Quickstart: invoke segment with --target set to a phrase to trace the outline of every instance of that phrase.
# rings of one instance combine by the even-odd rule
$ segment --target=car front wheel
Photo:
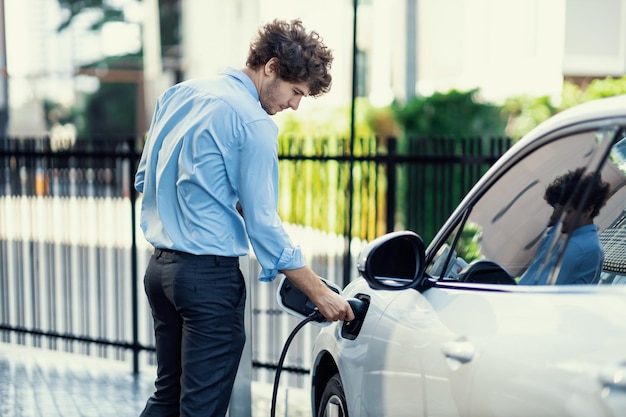
[[[327,383],[322,395],[319,410],[317,417],[348,417],[348,410],[347,410],[345,394],[343,390],[343,386],[340,378],[338,374],[335,374]]]

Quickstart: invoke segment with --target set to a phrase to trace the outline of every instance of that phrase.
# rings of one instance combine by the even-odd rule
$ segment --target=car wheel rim
[[[334,394],[328,401],[325,406],[324,410],[323,417],[343,417],[347,416],[345,410],[345,406],[342,401],[340,397]]]

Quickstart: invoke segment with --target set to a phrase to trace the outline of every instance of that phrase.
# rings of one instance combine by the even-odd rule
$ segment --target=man
[[[169,89],[159,98],[136,176],[135,187],[143,196],[141,224],[145,237],[155,248],[143,280],[154,320],[158,366],[155,392],[148,401],[141,416],[225,416],[245,339],[243,313],[245,301],[245,287],[237,258],[246,255],[250,241],[261,267],[260,281],[272,281],[281,272],[309,297],[328,320],[354,320],[354,315],[346,300],[330,290],[304,262],[300,248],[292,244],[277,213],[278,187],[277,127],[269,116],[289,108],[296,110],[302,98],[322,95],[330,90],[332,54],[316,32],[307,32],[299,19],[290,22],[275,20],[259,29],[258,37],[251,43],[245,69],[229,68],[217,78],[186,81]]]
[[[607,201],[609,194],[609,184],[601,180],[600,176],[592,173],[583,176],[585,168],[579,168],[557,177],[547,188],[543,198],[554,208],[548,224],[549,228],[541,242],[533,261],[519,281],[521,285],[537,285],[553,283],[552,271],[559,264],[555,283],[559,285],[576,284],[595,284],[599,281],[604,255],[593,220]],[[562,236],[555,236],[560,225]],[[565,244],[565,251],[560,250]]]

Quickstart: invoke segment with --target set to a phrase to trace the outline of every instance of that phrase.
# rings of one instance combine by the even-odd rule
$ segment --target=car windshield
[[[625,280],[626,270],[626,221],[624,217],[626,185],[626,138],[622,127],[615,126],[609,129],[580,131],[546,141],[544,145],[516,161],[506,173],[496,180],[462,215],[462,219],[429,264],[426,272],[434,277],[472,282],[505,283],[584,283],[617,283]],[[572,231],[588,217],[592,225],[587,226],[599,239],[601,247],[598,270],[593,274],[595,278],[576,281],[575,273],[567,270],[572,255],[563,248],[576,246],[575,240],[580,231]],[[600,183],[606,186],[606,195],[598,214],[587,208],[598,193],[584,178],[600,173]],[[474,265],[484,276],[502,273],[507,276],[505,280],[488,278],[484,281],[471,281],[465,273]],[[566,179],[578,174],[567,201],[563,199]],[[559,191],[558,202],[549,194],[556,189]],[[541,252],[544,258],[541,263],[535,260]],[[568,273],[572,276],[566,278],[560,275]],[[584,250],[587,243],[583,243],[580,250]]]

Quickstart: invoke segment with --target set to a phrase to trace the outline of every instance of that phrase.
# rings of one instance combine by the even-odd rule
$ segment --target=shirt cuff
[[[293,248],[285,248],[275,266],[271,268],[262,267],[258,280],[265,282],[270,282],[274,280],[281,270],[297,269],[305,266],[304,259],[300,247]]]

